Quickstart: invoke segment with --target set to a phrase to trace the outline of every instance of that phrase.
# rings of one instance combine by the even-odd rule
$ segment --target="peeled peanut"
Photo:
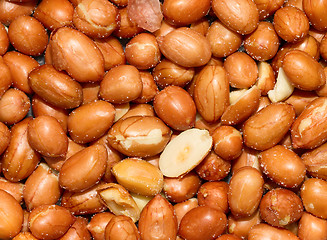
[[[56,239],[63,236],[68,230],[73,223],[74,223],[75,219],[72,214],[68,210],[63,207],[56,205],[42,205],[32,210],[29,216],[29,228],[32,234],[36,237],[40,239]]]
[[[40,206],[44,204],[56,204],[60,197],[62,192],[60,188],[57,174],[48,166],[44,163],[41,163],[31,175],[27,179],[25,183],[23,194],[27,210],[31,210],[36,207]]]
[[[30,146],[28,142],[27,131],[29,122],[33,119],[27,118],[22,121],[14,125],[11,129],[12,136],[8,147],[3,156],[1,165],[3,174],[5,178],[13,182],[17,182],[26,178],[33,172],[40,160],[40,155]]]
[[[224,68],[220,66],[205,66],[200,72],[197,76],[195,81],[194,94],[194,100],[198,111],[205,121],[209,122],[216,122],[221,116],[229,104],[228,98],[229,88],[228,75]]]
[[[178,226],[176,215],[175,215],[173,206],[164,198],[158,193],[146,206],[141,213],[140,219],[138,223],[138,230],[139,228],[141,238],[145,240],[156,239],[176,239]]]
[[[259,20],[259,12],[254,1],[248,0],[243,0],[239,1],[233,0],[213,0],[212,4],[212,8],[216,16],[229,28],[241,34],[248,34],[254,31],[257,27]]]
[[[154,109],[159,118],[163,120],[167,125],[176,130],[185,130],[193,127],[195,122],[196,112],[196,107],[195,103],[192,98],[187,91],[182,88],[178,86],[168,86],[163,90],[158,93],[155,97],[153,103]]]
[[[300,198],[293,192],[289,190],[280,188],[276,188],[271,190],[264,195],[260,203],[260,215],[263,220],[273,226],[282,227],[295,222],[299,220],[303,213],[303,206]]]
[[[98,195],[103,203],[108,207],[111,212],[117,216],[119,215],[123,215],[133,220],[133,222],[137,222],[140,216],[140,210],[137,205],[136,203],[128,191],[121,185],[114,183],[107,183],[97,188]]]
[[[327,97],[319,97],[311,102],[303,111],[294,122],[291,129],[292,145],[295,148],[299,148],[312,149],[319,146],[327,140],[327,126],[324,120],[327,113]]]
[[[73,141],[80,143],[86,143],[90,142],[99,138],[106,133],[114,122],[115,112],[116,112],[114,106],[106,101],[99,100],[97,101],[91,102],[83,105],[75,109],[69,114],[68,121],[68,128],[69,134]]]
[[[148,196],[152,196],[157,194],[162,191],[163,185],[163,176],[159,169],[151,164],[144,160],[139,159],[135,158],[126,158],[113,166],[112,171],[117,180],[117,182],[130,191],[139,194]]]
[[[3,239],[7,239],[12,238],[17,235],[20,231],[22,227],[23,221],[23,210],[22,208],[15,198],[11,195],[3,190],[0,189],[0,199],[1,203],[0,208],[0,215],[1,219],[0,224],[0,238]]]
[[[258,63],[258,79],[256,83],[257,87],[261,90],[261,95],[267,95],[268,91],[273,89],[275,84],[276,79],[274,74],[273,69],[270,63],[263,61],[262,61]]]
[[[241,168],[234,173],[231,178],[229,186],[228,199],[230,209],[232,213],[236,218],[247,217],[251,215],[256,211],[259,206],[262,197],[264,180],[260,172],[256,169],[248,166]]]
[[[243,134],[244,144],[249,147],[259,150],[264,150],[274,146],[280,141],[292,125],[295,118],[295,112],[293,106],[285,103],[272,103],[255,114],[250,117],[243,125]]]
[[[138,230],[135,224],[132,220],[132,219],[126,216],[121,215],[119,216],[115,216],[110,220],[105,229],[105,240],[124,240],[122,239],[136,240],[140,239],[140,235]]]
[[[31,147],[44,156],[51,157],[58,157],[63,156],[66,154],[68,147],[68,140],[67,136],[65,132],[62,128],[59,122],[53,117],[44,115],[46,116],[40,116],[35,118],[29,122],[27,136],[28,134],[28,140]]]
[[[86,148],[76,153],[68,159],[65,162],[62,166],[59,173],[59,183],[61,187],[68,190],[77,192],[85,190],[95,185],[100,180],[104,173],[106,168],[107,158],[107,153],[106,148],[102,145],[94,145]]]
[[[211,56],[211,52],[210,45],[207,39],[202,35],[194,30],[189,28],[183,27],[172,31],[166,35],[157,39],[159,43],[159,47],[163,55],[170,60],[175,63],[185,67],[197,67],[205,65],[209,61]]]
[[[296,153],[289,149],[281,145],[277,145],[273,147],[260,153],[259,158],[260,165],[264,173],[271,179],[278,184],[284,187],[289,188],[293,188],[299,186],[303,182],[306,172],[306,167],[302,160]]]
[[[40,96],[44,100],[57,107],[68,109],[74,108],[79,106],[82,102],[83,98],[82,93],[82,89],[81,85],[66,74],[58,71],[51,65],[46,64],[34,69],[29,75],[29,84],[34,92]]]
[[[124,154],[128,156],[140,157],[153,156],[159,153],[163,150],[170,139],[172,131],[157,117],[151,116],[130,116],[132,117],[122,119],[115,123],[110,129],[108,133],[108,140],[110,145],[115,149]]]
[[[207,130],[202,130],[194,128],[182,132],[170,141],[160,156],[159,163],[159,167],[163,175],[167,177],[178,177],[185,173],[189,172],[193,169],[203,160],[210,150],[212,146],[212,138]]]
[[[65,70],[68,74],[77,81],[82,82],[98,81],[102,80],[104,73],[104,59],[102,54],[93,41],[85,35],[77,30],[67,27],[63,27],[58,29],[51,35],[49,44],[52,63],[55,68],[59,71]]]
[[[77,215],[83,215],[97,213],[105,211],[107,208],[100,200],[97,193],[97,188],[103,186],[101,185],[105,183],[100,183],[82,192],[73,192],[67,191],[67,190],[63,192],[61,200],[61,206],[69,210],[72,214]]]

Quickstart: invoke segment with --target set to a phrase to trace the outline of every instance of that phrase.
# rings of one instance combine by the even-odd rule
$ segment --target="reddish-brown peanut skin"
[[[187,91],[180,87],[176,86],[168,86],[163,90],[158,93],[155,97],[153,103],[155,112],[167,125],[176,130],[184,130],[189,129],[193,127],[195,123],[196,111],[196,106],[192,98]]]
[[[224,62],[224,67],[227,73],[228,79],[231,86],[235,88],[248,88],[252,86],[256,81],[258,76],[258,68],[256,63],[253,58],[250,57],[247,53],[243,52],[235,52],[227,57]]]
[[[327,183],[325,180],[313,178],[310,178],[303,183],[301,187],[301,192],[300,192],[304,207],[306,211],[320,218],[327,219],[327,213],[326,204],[325,204],[327,200]]]
[[[214,12],[221,21],[232,30],[237,32],[241,34],[248,34],[254,31],[257,27],[259,20],[259,12],[254,2],[255,1],[247,0],[238,1],[234,0],[212,0],[212,8]]]
[[[89,188],[93,186],[100,180],[104,173],[106,168],[107,158],[107,152],[106,148],[102,145],[94,145],[86,148],[78,152],[65,161],[59,173],[59,182],[61,187],[70,191],[80,192]]]
[[[82,103],[83,98],[82,93],[82,89],[81,85],[66,74],[62,72],[57,71],[52,65],[46,64],[41,66],[34,69],[29,75],[29,84],[34,92],[40,96],[43,99],[53,105],[60,108],[69,109],[77,107]]]
[[[300,239],[305,240],[313,239],[322,240],[327,239],[327,220],[322,219],[314,216],[309,213],[305,212],[304,212],[299,222],[298,231],[298,235]]]
[[[12,125],[19,122],[25,118],[30,108],[30,100],[26,94],[22,91],[18,89],[14,88],[9,88],[3,95],[0,100],[0,121],[8,125]]]
[[[259,150],[265,150],[272,147],[278,143],[284,136],[291,126],[295,118],[295,111],[292,105],[281,102],[282,103],[273,103],[262,109],[258,112],[250,117],[244,124],[243,129],[243,137],[245,145],[254,149]]]
[[[58,239],[63,240],[80,239],[87,240],[91,240],[91,235],[89,231],[87,229],[88,219],[87,219],[83,217],[77,217],[74,223],[73,224],[64,235],[60,238]]]
[[[22,204],[23,196],[23,194],[24,184],[19,182],[13,182],[9,181],[6,179],[2,177],[0,177],[0,189],[5,191],[10,194],[16,199],[18,203]]]
[[[259,223],[261,224],[256,225],[249,231],[248,240],[263,240],[261,239],[270,240],[287,240],[299,240],[299,238],[289,230],[281,228],[277,228],[264,223]]]
[[[295,7],[290,6],[286,6],[276,11],[273,22],[275,30],[280,37],[284,40],[288,42],[295,42],[300,40],[304,38],[308,33],[310,25],[309,26],[309,21],[307,17],[304,12],[299,9]]]
[[[185,201],[178,203],[173,206],[174,208],[175,214],[177,218],[178,225],[179,225],[181,220],[186,213],[192,209],[198,207],[198,202],[197,198],[192,198]]]
[[[6,63],[5,62],[3,58],[3,57],[0,56],[0,76],[1,80],[0,87],[0,97],[4,96],[3,95],[9,88],[12,84],[12,77],[10,69]]]
[[[201,34],[189,28],[182,27],[172,31],[166,35],[162,37],[157,38],[159,45],[161,51],[164,56],[175,63],[185,67],[197,67],[205,65],[209,61],[211,57],[211,48],[208,40]]]
[[[31,211],[29,217],[29,228],[32,234],[36,237],[40,239],[56,239],[64,235],[73,223],[74,223],[75,219],[73,215],[68,210],[63,207],[56,205],[43,205],[36,208]]]
[[[5,0],[1,0],[0,3],[0,8],[2,13],[0,17],[0,22],[7,26],[16,18],[19,16],[26,15],[24,16],[30,15],[32,14],[38,2],[37,0],[33,0],[26,2],[23,3],[11,2]]]
[[[99,138],[107,132],[113,123],[116,111],[113,105],[105,101],[99,100],[81,106],[73,110],[70,114],[68,118],[68,129],[70,136],[72,140],[78,143],[87,143],[95,140]]]
[[[98,213],[92,216],[92,217],[87,226],[88,231],[90,232],[94,240],[103,240],[105,236],[105,229],[110,220],[115,216],[115,215],[109,212],[104,212],[102,213]]]
[[[152,200],[150,200],[142,211],[139,219],[138,226],[140,233],[141,239],[147,240],[156,239],[175,239],[177,235],[178,227],[177,219],[174,210],[173,206],[164,198],[158,193]]]
[[[140,239],[140,235],[138,230],[135,224],[131,218],[123,215],[119,215],[121,216],[115,216],[110,220],[105,229],[105,240],[138,240]]]
[[[301,156],[301,158],[306,167],[307,173],[314,177],[320,178],[324,180],[327,180],[327,170],[325,166],[327,165],[327,155],[326,157],[327,151],[327,143],[325,143],[310,151],[308,151]]]
[[[140,69],[149,69],[157,65],[160,61],[161,55],[157,41],[155,36],[149,33],[140,33],[131,39],[126,45],[125,50],[125,54],[127,62],[132,65]]]
[[[25,232],[21,231],[20,233],[13,238],[13,240],[39,240],[33,236],[30,232]]]
[[[273,189],[264,195],[260,203],[260,214],[261,218],[272,226],[281,227],[285,226],[291,223],[295,222],[300,219],[303,213],[303,206],[300,198],[293,192],[287,189],[277,188]]]
[[[118,10],[116,6],[110,2],[103,0],[98,0],[94,1],[90,0],[84,0],[79,2],[75,8],[73,16],[73,23],[75,27],[88,36],[92,38],[104,38],[110,36],[113,31],[118,27],[119,14]]]
[[[293,93],[292,94],[289,98],[285,100],[285,102],[290,104],[293,105],[295,110],[296,116],[299,116],[309,103],[311,103],[314,99],[318,98],[318,95],[315,93],[311,91],[305,91],[297,89],[294,89]]]
[[[58,177],[53,171],[50,167],[43,163],[41,163],[37,168],[27,179],[25,183],[23,194],[24,199],[26,207],[29,211],[36,207],[46,204],[56,204],[60,197],[62,192],[59,185]]]
[[[222,235],[215,240],[241,240],[241,238],[235,235],[231,234],[224,234]]]
[[[323,67],[319,63],[319,62],[312,58],[312,56],[307,53],[303,51],[298,50],[294,50],[286,53],[283,59],[282,67],[286,75],[293,85],[299,89],[308,91],[315,90],[322,86],[326,83],[326,78]]]
[[[103,55],[105,63],[105,69],[106,71],[116,66],[121,65],[126,63],[126,60],[124,50],[122,45],[118,39],[112,36],[107,37],[109,38],[101,39],[95,39],[94,41],[97,46],[100,50]]]
[[[228,28],[228,27],[218,20],[215,20],[210,26],[206,35],[206,37],[208,40],[211,46],[213,56],[218,57],[226,57],[231,54],[237,51],[237,49],[241,46],[242,42],[242,38],[241,34],[235,32]]]
[[[50,38],[49,47],[50,45],[51,58],[53,66],[59,71],[65,70],[69,75],[77,81],[81,82],[98,81],[102,80],[104,73],[104,60],[103,56],[101,52],[97,47],[94,42],[85,35],[77,30],[67,27],[62,27],[53,32]]]
[[[215,129],[212,135],[213,141],[213,148],[216,154],[217,154],[221,157],[226,160],[232,160],[238,157],[242,153],[243,145],[243,139],[241,134],[238,130],[231,126],[220,126]]]
[[[225,231],[227,224],[227,220],[226,216],[223,212],[207,206],[200,206],[190,210],[190,211],[185,214],[180,223],[179,232],[178,230],[178,235],[185,239],[191,240],[214,239],[220,235]]]
[[[82,215],[98,213],[105,211],[107,208],[100,200],[100,199],[97,195],[97,188],[102,186],[101,182],[100,184],[94,186],[82,192],[75,192],[65,191],[62,195],[61,202],[61,206],[62,206],[69,210],[72,214],[77,215]]]
[[[228,176],[229,173],[231,169],[231,165],[230,161],[225,160],[220,157],[213,151],[212,151],[207,154],[207,155],[195,169],[195,170],[200,177],[202,179],[210,181],[218,181],[223,179]]]
[[[164,184],[163,189],[166,196],[171,202],[175,202],[175,203],[184,201],[189,199],[194,196],[197,192],[199,187],[200,187],[201,181],[199,177],[196,173],[192,171],[178,178],[171,178],[165,177],[164,180]]]
[[[57,119],[65,133],[67,132],[67,124],[69,112],[70,111],[62,108],[56,107],[42,99],[41,97],[36,94],[34,94],[32,98],[32,110],[35,117],[44,116],[44,115],[51,116]]]
[[[7,126],[4,123],[0,122],[0,140],[1,138],[0,145],[0,155],[6,150],[9,145],[11,137],[11,132]]]
[[[327,97],[319,97],[311,102],[303,111],[294,122],[291,128],[292,147],[299,148],[312,149],[319,146],[327,140],[327,124],[325,120],[327,113]]]
[[[235,235],[240,237],[243,239],[247,239],[248,235],[249,232],[252,227],[262,222],[262,221],[260,217],[260,213],[259,208],[255,213],[248,217],[242,218],[236,218],[231,214],[229,214],[228,219],[228,232],[231,234],[235,234]]]
[[[260,22],[257,28],[254,32],[244,38],[244,47],[247,53],[256,60],[261,61],[266,61],[273,58],[277,52],[279,47],[280,42],[277,34],[274,29],[273,24],[269,22]]]
[[[118,121],[111,127],[108,133],[108,139],[109,143],[112,147],[120,152],[125,155],[129,156],[144,157],[153,156],[163,151],[163,150],[170,139],[172,132],[164,123],[162,120],[157,117],[153,116],[132,116],[125,119],[125,118]],[[148,141],[146,140],[153,134],[159,137],[161,137],[155,133],[162,134],[161,140],[156,142]],[[142,141],[143,138],[146,141]]]
[[[13,182],[17,182],[26,178],[31,174],[36,167],[40,160],[40,155],[34,150],[30,146],[28,142],[27,133],[28,123],[33,119],[27,118],[22,121],[14,125],[11,129],[12,136],[8,147],[3,156],[2,161],[2,171],[5,178]]]
[[[3,190],[0,189],[0,203],[1,201],[0,210],[0,215],[1,219],[0,224],[0,238],[3,239],[7,239],[12,238],[17,235],[20,231],[22,227],[23,221],[23,210],[22,208],[15,198],[11,195]]]
[[[140,96],[136,99],[133,102],[141,104],[147,103],[151,101],[153,101],[154,98],[159,91],[158,87],[155,81],[154,82],[154,77],[150,72],[146,71],[140,71],[140,75],[142,83],[142,90]]]
[[[234,173],[230,181],[229,187],[228,198],[229,206],[232,213],[236,218],[247,217],[251,215],[256,211],[259,206],[261,198],[262,198],[264,181],[262,176],[260,172],[256,169],[248,166],[241,168]]]
[[[3,24],[0,23],[0,56],[4,55],[7,51],[9,47],[9,40],[7,32]]]
[[[41,22],[44,26],[52,31],[53,30],[60,27],[65,26],[71,25],[72,23],[74,9],[71,3],[67,0],[46,0],[41,2],[40,2],[34,12],[34,17]]]
[[[259,158],[260,165],[262,170],[268,177],[281,186],[288,188],[292,188],[297,187],[303,182],[306,172],[306,167],[302,160],[296,153],[289,149],[281,145],[277,145],[273,147],[260,153]]]
[[[205,66],[197,76],[195,81],[194,94],[194,100],[198,111],[206,122],[216,122],[221,116],[229,104],[229,84],[226,71],[223,67],[219,66]]]
[[[261,20],[265,19],[273,14],[284,4],[284,0],[268,1],[270,0],[254,0],[259,12],[259,19]],[[292,0],[288,1],[290,2]]]
[[[314,28],[320,31],[325,31],[327,28],[327,15],[326,17],[327,4],[325,1],[317,0],[303,0],[303,9],[304,11]]]
[[[32,94],[34,92],[33,91],[29,85],[28,80],[28,74],[35,68],[39,66],[39,64],[36,60],[29,56],[15,51],[11,51],[6,53],[3,57],[3,58],[5,62],[8,66],[10,70],[12,78],[13,86],[14,87],[19,89],[23,91],[28,94]]]
[[[20,16],[15,19],[9,26],[8,31],[8,36],[11,43],[18,51],[24,54],[29,55],[37,56],[43,53],[48,43],[48,36],[46,31],[43,25],[37,20],[33,17],[27,16]]]
[[[185,26],[195,22],[207,14],[209,10],[210,6],[210,1],[208,0],[203,0],[199,1],[195,0],[190,1],[182,0],[176,1],[170,0],[168,0],[163,2],[163,14],[166,20],[172,24],[174,25],[181,26]]]
[[[40,116],[35,118],[29,122],[28,131],[28,140],[31,147],[44,156],[51,157],[58,157],[63,156],[66,154],[68,147],[68,139],[66,134],[57,119],[51,116],[45,116]]]
[[[120,104],[129,102],[136,99],[140,96],[143,87],[142,82],[139,71],[135,66],[131,65],[120,65],[113,68],[108,71],[103,79],[100,84],[99,97],[103,99],[112,103]]]
[[[198,191],[197,196],[199,205],[202,206],[208,206],[215,209],[219,210],[225,213],[226,215],[229,210],[228,201],[228,191],[229,187],[228,183],[227,183],[223,181],[213,181],[211,182],[206,182],[202,184]]]

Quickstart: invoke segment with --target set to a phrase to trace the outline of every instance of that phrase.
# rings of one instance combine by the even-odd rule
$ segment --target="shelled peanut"
[[[327,59],[327,0],[162,0],[40,0],[0,0],[0,239],[62,239],[167,240],[274,239],[327,240],[327,235],[327,119],[326,63]]]

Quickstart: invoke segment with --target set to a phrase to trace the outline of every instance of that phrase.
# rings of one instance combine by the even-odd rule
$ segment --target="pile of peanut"
[[[327,240],[327,0],[75,0],[0,0],[0,239],[29,240],[35,239],[156,240],[296,240]]]

